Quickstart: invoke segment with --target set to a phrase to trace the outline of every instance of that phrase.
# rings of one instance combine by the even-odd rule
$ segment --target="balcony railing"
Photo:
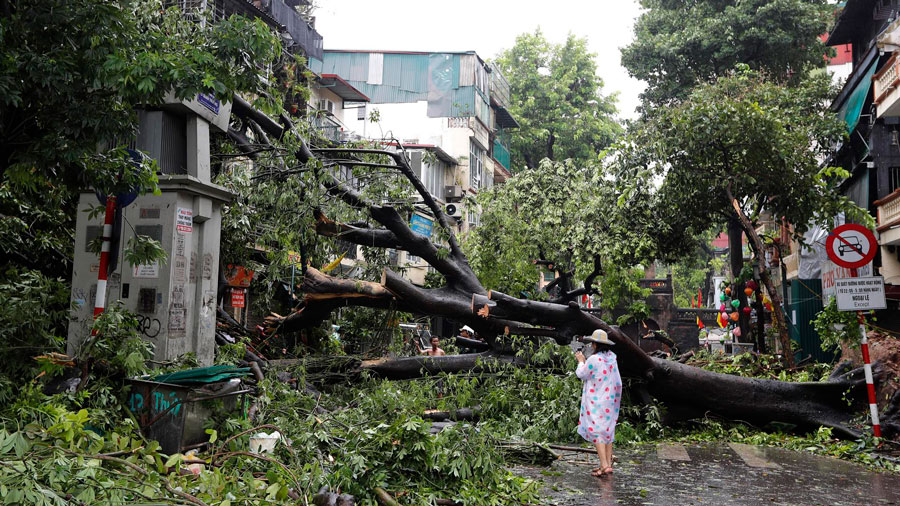
[[[491,72],[490,75],[490,92],[491,100],[501,107],[509,107],[510,103],[510,86],[508,82],[502,74],[497,66],[492,63],[490,65]]]
[[[166,5],[176,5],[187,13],[204,11],[212,8],[214,20],[221,20],[235,14],[261,19],[274,29],[283,31],[290,35],[290,40],[284,45],[295,53],[298,48],[308,56],[321,60],[323,56],[323,38],[289,3],[296,5],[302,2],[288,0],[288,4],[283,0],[166,0]]]
[[[509,170],[511,161],[510,158],[510,152],[507,147],[503,144],[499,138],[495,138],[492,151],[492,157],[498,162],[506,169]]]
[[[783,258],[785,266],[786,278],[789,279],[795,279],[799,277],[799,254],[795,252],[791,254],[784,257]]]
[[[313,127],[320,131],[325,138],[334,142],[340,142],[344,128],[342,124],[329,115],[322,113],[322,114],[312,117],[312,123]]]
[[[900,223],[900,188],[875,203],[877,206],[877,217],[878,231],[882,232]]]
[[[883,68],[873,76],[874,88],[874,102],[877,107],[877,116],[896,116],[900,115],[900,89],[897,88],[900,83],[900,61],[895,53]]]
[[[293,41],[287,43],[288,47],[297,46],[308,56],[319,60],[323,59],[323,37],[293,8],[289,6],[282,0],[268,0],[262,1],[258,0],[254,3],[264,4],[263,8],[280,24],[284,27]]]

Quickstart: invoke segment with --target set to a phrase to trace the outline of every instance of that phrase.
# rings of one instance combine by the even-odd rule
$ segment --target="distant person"
[[[443,356],[446,354],[444,350],[439,347],[439,338],[434,335],[431,339],[431,348],[423,350],[417,340],[416,342],[416,346],[419,353],[431,356]]]
[[[475,331],[469,326],[465,325],[461,329],[458,337],[462,338],[476,341],[483,342],[480,338],[476,337]],[[459,344],[461,349],[461,353],[465,354],[470,353],[474,353],[478,351],[478,350],[465,345],[468,344],[463,341],[458,341],[457,344]]]
[[[600,466],[592,471],[592,476],[612,475],[612,444],[621,401],[622,384],[617,364],[616,356],[610,349],[614,344],[603,330],[596,329],[591,336],[582,339],[587,344],[584,349],[587,357],[580,351],[574,354],[579,363],[575,375],[583,381],[583,388],[579,420],[577,432],[586,440],[594,445],[600,460]]]

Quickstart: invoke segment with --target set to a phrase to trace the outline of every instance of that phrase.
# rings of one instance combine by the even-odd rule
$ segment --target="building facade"
[[[345,112],[354,109],[355,114],[344,114],[341,119],[345,129],[344,139],[360,138],[380,142],[387,147],[406,150],[410,155],[412,166],[431,194],[457,222],[457,232],[464,233],[479,224],[479,210],[466,203],[466,198],[507,179],[511,174],[508,129],[519,126],[508,110],[510,98],[509,85],[496,67],[486,62],[474,52],[410,52],[325,50],[321,61],[311,58],[309,68],[322,77],[331,76],[356,90],[369,100],[353,103],[345,98],[343,105]],[[395,259],[414,283],[423,284],[429,267],[419,259],[399,251]],[[424,210],[411,215],[411,224],[417,232],[429,236],[434,225],[434,217]]]
[[[846,124],[849,136],[836,150],[829,164],[843,167],[852,174],[844,186],[844,193],[858,205],[877,217],[877,235],[880,249],[871,266],[866,269],[869,275],[884,275],[889,309],[878,313],[879,326],[895,330],[900,329],[900,319],[897,315],[900,290],[900,197],[900,100],[898,66],[898,53],[900,49],[900,24],[897,1],[863,0],[849,0],[838,14],[836,24],[827,41],[828,45],[846,53],[848,44],[852,70],[831,107]],[[829,281],[846,273],[836,272],[826,274],[827,263],[823,268],[822,290],[827,299]]]

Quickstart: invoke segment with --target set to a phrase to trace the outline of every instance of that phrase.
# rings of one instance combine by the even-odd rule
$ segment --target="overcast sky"
[[[640,11],[636,0],[577,1],[573,0],[538,1],[528,0],[388,0],[324,0],[316,10],[317,30],[323,35],[325,49],[353,49],[431,51],[459,51],[474,50],[483,58],[493,58],[501,51],[512,46],[518,34],[541,28],[548,40],[559,43],[564,41],[569,33],[588,38],[591,51],[597,54],[598,72],[605,82],[604,93],[618,92],[619,115],[624,118],[634,118],[639,94],[644,88],[643,83],[629,77],[620,63],[620,49],[632,40],[634,21]]]

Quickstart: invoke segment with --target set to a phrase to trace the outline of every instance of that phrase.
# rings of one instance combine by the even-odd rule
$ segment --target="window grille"
[[[472,187],[477,189],[483,187],[483,158],[486,151],[479,146],[474,141],[470,140],[470,156],[469,160],[470,178],[470,184]]]

